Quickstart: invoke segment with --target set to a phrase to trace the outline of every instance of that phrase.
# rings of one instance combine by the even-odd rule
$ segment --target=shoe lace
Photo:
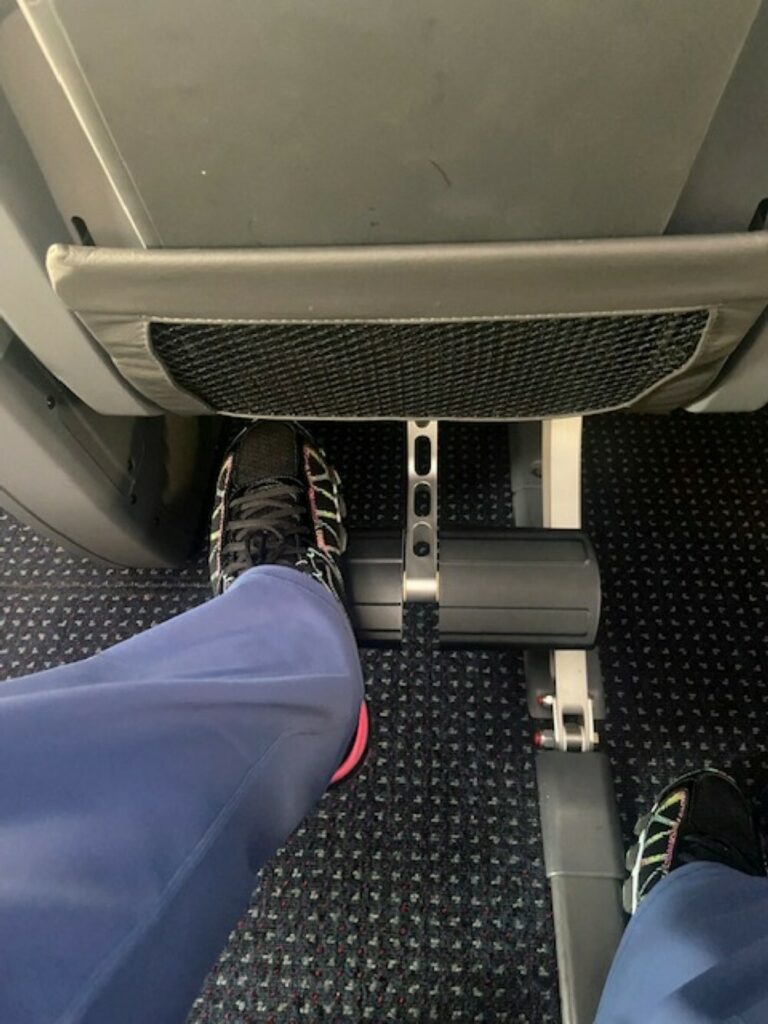
[[[222,561],[228,573],[235,575],[257,564],[285,562],[291,564],[301,555],[303,539],[311,534],[304,502],[304,489],[298,481],[278,479],[261,483],[245,489],[230,501],[229,514],[226,525],[226,541],[222,548]]]

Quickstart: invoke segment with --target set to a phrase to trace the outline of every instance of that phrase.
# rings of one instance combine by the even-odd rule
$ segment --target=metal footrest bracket
[[[589,696],[587,654],[584,650],[560,650],[552,652],[550,659],[554,684],[553,693],[540,697],[540,702],[551,710],[554,726],[535,732],[534,741],[539,748],[550,750],[589,752],[594,750],[600,740],[595,728],[593,699]]]
[[[439,598],[438,526],[438,421],[409,421],[407,427],[407,509],[404,547],[403,597],[406,602],[437,602]]]

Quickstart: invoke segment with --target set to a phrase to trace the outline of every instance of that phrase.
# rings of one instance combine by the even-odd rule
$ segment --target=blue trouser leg
[[[354,637],[341,607],[317,582],[288,567],[264,567],[249,571],[223,596],[82,662],[0,684],[0,1023],[9,1024],[182,1024],[205,974],[249,900],[255,873],[321,797],[353,734],[362,696],[362,679]]]
[[[677,869],[655,887],[641,905],[626,930],[607,980],[596,1024],[764,1024],[768,1019],[768,879],[751,877],[719,864],[698,862]]]

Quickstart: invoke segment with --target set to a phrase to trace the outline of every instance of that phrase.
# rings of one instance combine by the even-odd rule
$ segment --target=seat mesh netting
[[[381,321],[216,323],[152,321],[149,331],[154,352],[176,384],[217,411],[245,415],[383,418],[538,418],[614,408],[629,404],[657,383],[685,366],[696,350],[710,315],[706,309],[692,311],[482,320],[385,322]]]

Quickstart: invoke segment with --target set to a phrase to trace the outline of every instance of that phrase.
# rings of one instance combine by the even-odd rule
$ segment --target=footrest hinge
[[[552,727],[539,730],[534,737],[534,744],[543,749],[584,752],[593,751],[600,740],[595,728],[593,700],[589,696],[586,650],[557,650],[551,654],[551,666],[554,685],[553,693],[541,697],[540,702],[551,710],[553,722]]]

